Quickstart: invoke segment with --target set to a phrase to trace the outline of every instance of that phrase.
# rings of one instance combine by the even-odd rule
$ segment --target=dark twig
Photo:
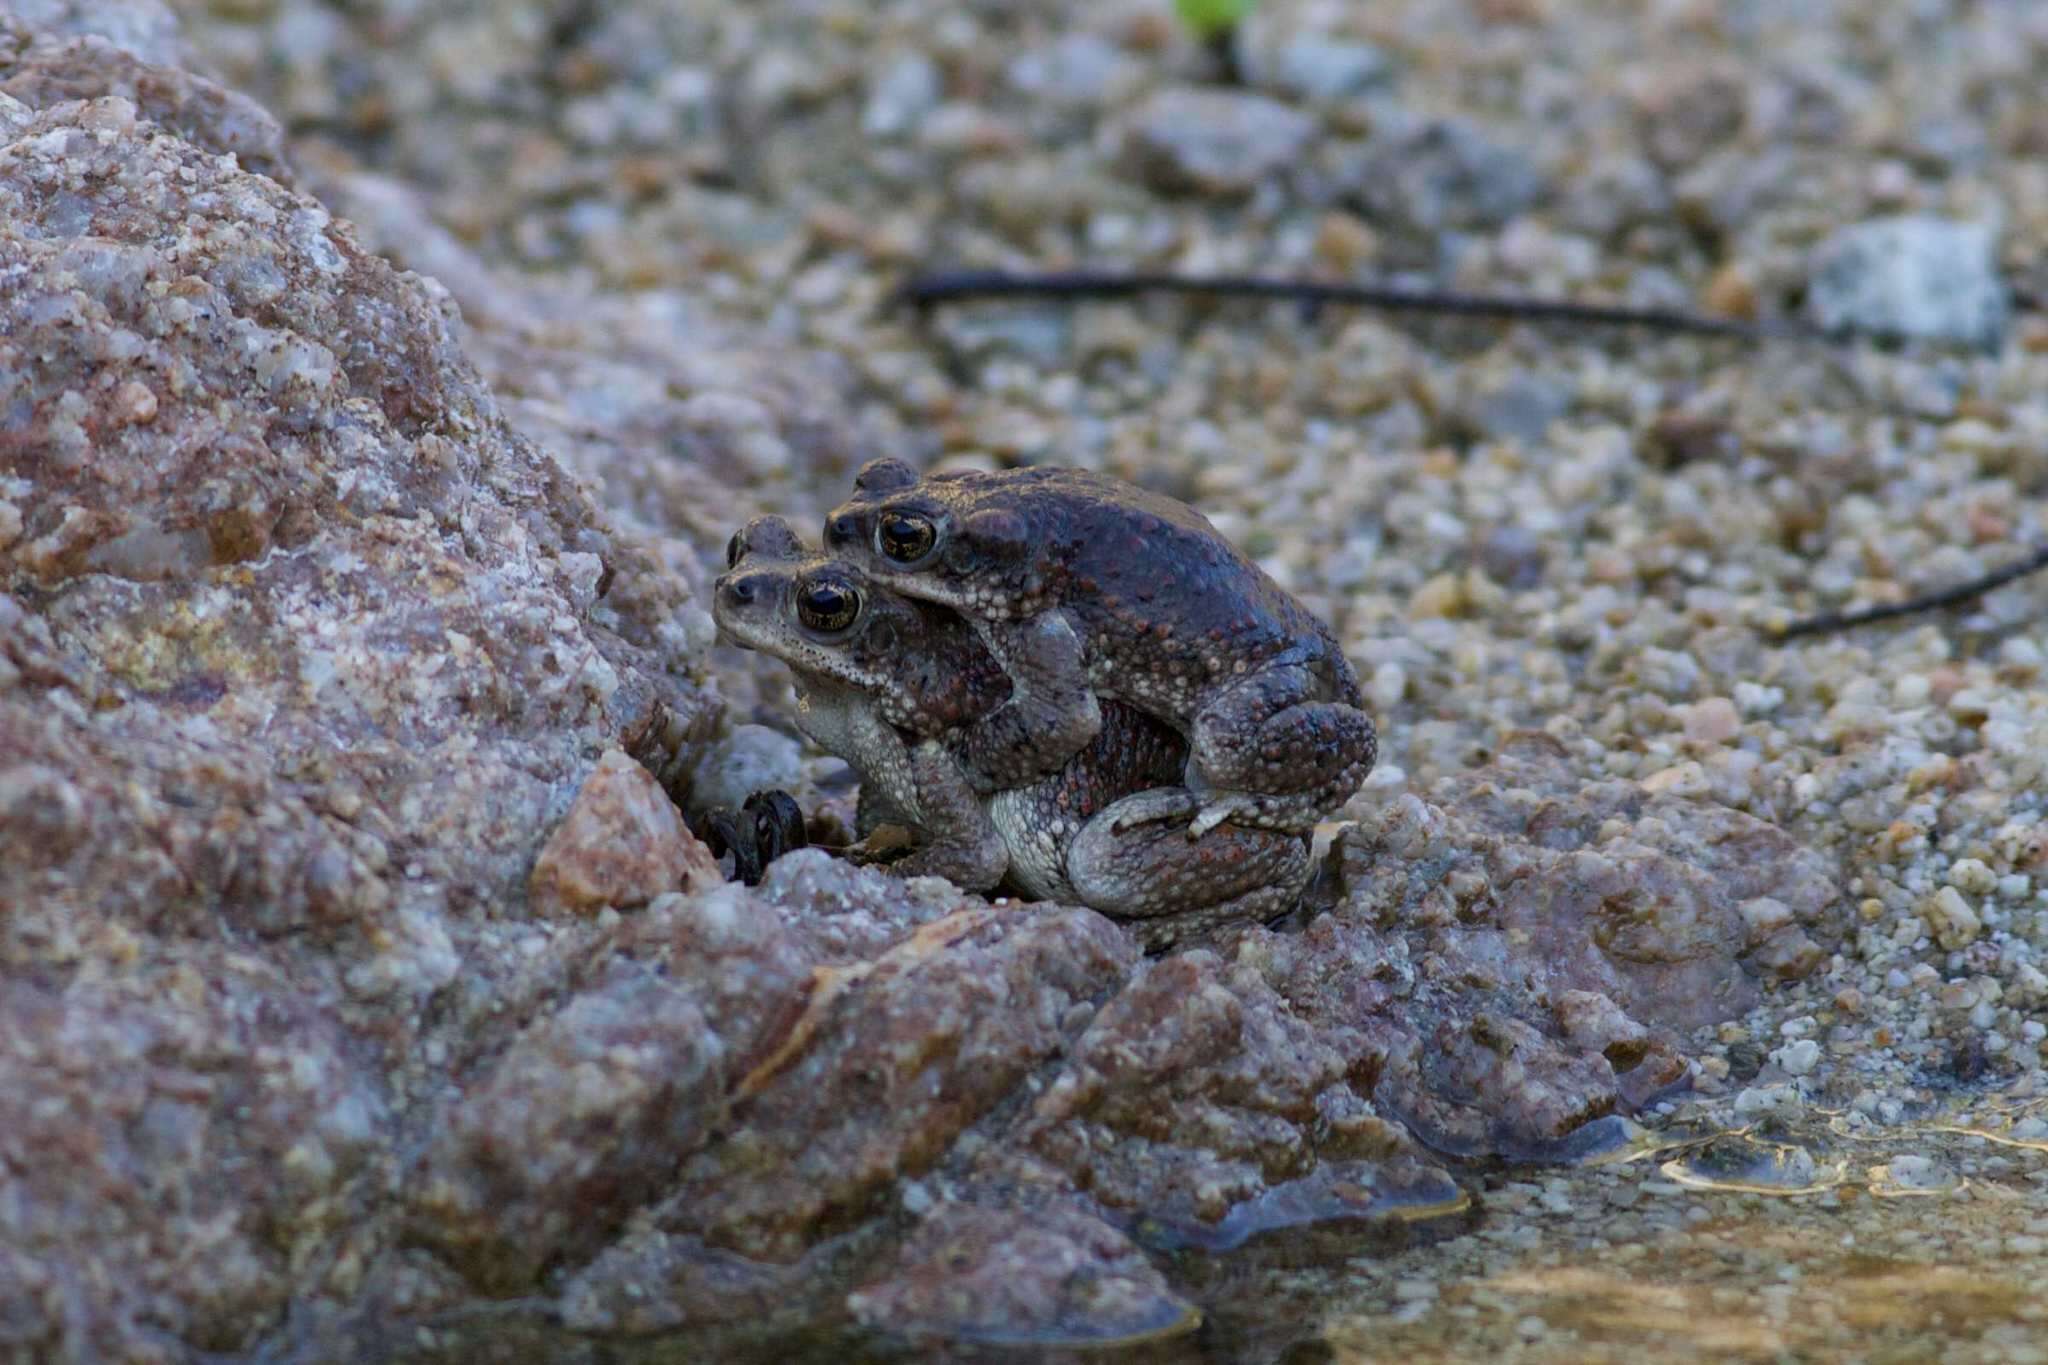
[[[1203,43],[1218,68],[1221,84],[1242,87],[1246,82],[1238,50],[1238,30],[1236,25],[1227,25],[1208,35]]]
[[[1852,611],[1821,614],[1789,625],[1778,632],[1779,639],[1832,632],[1946,607],[1972,600],[2006,583],[2048,567],[2048,545],[2037,548],[2017,561],[1973,579],[1900,602]]]
[[[1789,322],[1752,322],[1670,309],[1582,303],[1555,299],[1480,295],[1389,286],[1252,276],[1190,276],[1163,272],[1079,270],[1026,273],[995,270],[960,270],[914,276],[896,290],[895,300],[921,309],[966,298],[1025,297],[1059,299],[1128,297],[1149,291],[1288,300],[1308,305],[1345,304],[1389,311],[1587,325],[1640,326],[1667,332],[1722,336],[1748,340],[1830,340],[1825,335]]]

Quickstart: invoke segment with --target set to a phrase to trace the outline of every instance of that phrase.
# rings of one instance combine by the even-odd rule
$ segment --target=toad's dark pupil
[[[804,589],[798,601],[799,617],[805,626],[818,631],[837,631],[851,624],[859,610],[860,596],[853,588],[834,583],[817,583]]]
[[[927,518],[906,513],[893,513],[884,516],[879,524],[879,542],[883,555],[900,563],[910,563],[922,558],[931,548],[935,539],[935,528]]]
[[[729,542],[726,556],[728,569],[735,567],[745,552],[744,531],[734,532]]]

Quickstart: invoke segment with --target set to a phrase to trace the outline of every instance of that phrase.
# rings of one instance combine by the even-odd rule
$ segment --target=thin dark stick
[[[1251,276],[1190,276],[1159,272],[1127,272],[1083,270],[1025,273],[996,270],[963,270],[916,275],[897,289],[895,300],[921,308],[972,297],[1121,298],[1151,291],[1289,300],[1311,305],[1346,304],[1393,311],[1609,326],[1640,326],[1671,332],[1754,339],[1828,340],[1821,334],[1791,323],[1758,323],[1670,309],[1582,303],[1552,299],[1479,295],[1388,286]]]
[[[1779,639],[1854,628],[1863,625],[1954,605],[1976,598],[2008,582],[2048,567],[2048,546],[2041,546],[2015,562],[1971,580],[1897,603],[1851,611],[1822,614],[1790,625],[1778,632]]]

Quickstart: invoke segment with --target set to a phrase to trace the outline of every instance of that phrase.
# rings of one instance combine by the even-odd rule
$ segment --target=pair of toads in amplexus
[[[1270,918],[1293,907],[1310,876],[1312,833],[1358,790],[1376,760],[1376,735],[1359,684],[1331,630],[1188,505],[1097,472],[1057,467],[920,474],[903,460],[877,459],[858,472],[853,496],[825,519],[822,550],[809,548],[783,518],[758,517],[734,536],[714,594],[714,618],[729,640],[786,661],[795,675],[798,729],[860,775],[859,836],[889,824],[915,831],[919,845],[893,865],[903,875],[939,875],[970,891],[1078,903],[1128,923],[1154,947],[1199,936],[1227,922]]]

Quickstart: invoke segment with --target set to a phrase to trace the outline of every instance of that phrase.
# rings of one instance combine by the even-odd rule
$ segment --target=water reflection
[[[757,1352],[789,1361],[1082,1361],[1145,1365],[1243,1359],[1322,1360],[1356,1323],[1411,1322],[1434,1312],[1436,1290],[1403,1316],[1370,1306],[1390,1290],[1361,1291],[1360,1268],[1401,1256],[1409,1274],[1433,1275],[1431,1246],[1476,1232],[1485,1240],[1536,1216],[1499,1192],[1539,1180],[1566,1204],[1619,1187],[1705,1198],[1716,1222],[1729,1219],[1794,1254],[1785,1224],[1761,1216],[1755,1200],[1861,1197],[1897,1206],[1956,1199],[1959,1219],[2015,1203],[1970,1196],[1987,1184],[2032,1184],[2041,1162],[1994,1155],[1988,1147],[2048,1153],[2048,1097],[2012,1092],[1931,1094],[1894,1124],[1853,1108],[1783,1107],[1765,1116],[1739,1115],[1733,1099],[1693,1101],[1651,1127],[1615,1114],[1593,1121],[1546,1149],[1513,1162],[1453,1163],[1449,1181],[1397,1163],[1337,1162],[1247,1203],[1213,1226],[1192,1227],[1137,1214],[1118,1221],[1197,1309],[1134,1314],[1084,1311],[1050,1331],[1009,1335],[986,1325],[856,1321],[837,1313],[762,1335],[679,1334],[603,1344],[601,1359],[652,1365]],[[1547,1269],[1535,1262],[1454,1291],[1455,1276],[1443,1280],[1444,1295],[1510,1295],[1587,1330],[1601,1303],[1623,1336],[1650,1330],[1660,1312],[1677,1335],[1720,1320],[1702,1310],[1713,1285],[1653,1289],[1632,1275],[1610,1273],[1589,1289],[1599,1264]],[[579,1358],[596,1345],[540,1315],[511,1314],[493,1332],[453,1332],[461,1351],[436,1351],[429,1336],[391,1345],[390,1359]],[[1954,1268],[1923,1284],[1936,1270],[1836,1246],[1832,1237],[1812,1262],[1818,1276],[1874,1265],[1888,1279],[1868,1286],[1871,1314],[1894,1302],[1911,1318],[1931,1285],[1950,1297],[1987,1290]],[[1722,1328],[1770,1326],[1734,1318]]]

